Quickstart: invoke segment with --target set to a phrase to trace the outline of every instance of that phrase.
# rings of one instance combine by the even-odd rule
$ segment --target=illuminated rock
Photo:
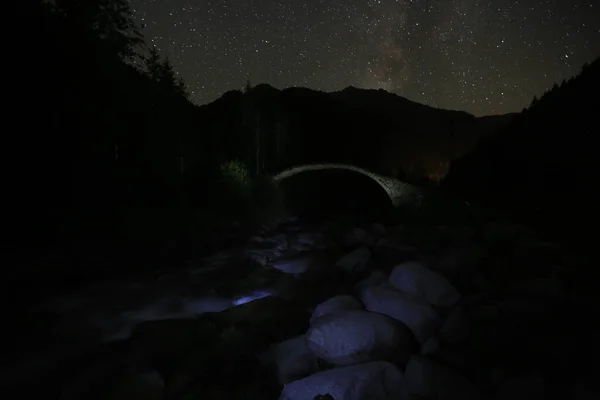
[[[298,379],[301,379],[317,371],[318,366],[316,357],[307,347],[304,334],[273,345],[270,350],[277,372],[278,379],[281,384],[286,384]]]
[[[324,371],[286,385],[285,386],[278,400],[311,400],[318,396],[329,395],[336,400],[361,400],[365,399],[376,400],[396,400],[401,399],[404,391],[402,373],[391,363],[383,361],[377,361]]]
[[[345,311],[338,313],[326,315],[315,320],[306,334],[307,346],[316,356],[334,365],[342,366],[377,360],[396,360],[400,362],[406,361],[412,342],[412,335],[407,327],[383,315],[364,311]]]
[[[367,247],[360,247],[342,257],[336,264],[337,267],[342,269],[348,272],[359,272],[364,270],[367,266],[371,256],[371,250]]]
[[[413,332],[419,343],[425,343],[435,332],[440,326],[442,321],[434,307],[422,299],[384,287],[369,287],[363,291],[361,298],[366,310],[386,315],[399,321],[406,325]]]
[[[364,308],[360,302],[353,297],[346,295],[340,295],[331,298],[320,304],[316,307],[311,317],[310,321],[311,325],[314,321],[323,316],[340,312],[344,311],[363,310]]]
[[[454,287],[445,277],[438,273],[425,268],[421,263],[414,261],[407,261],[395,267],[390,274],[390,283],[397,289],[404,293],[422,298],[432,305],[445,308],[454,306],[460,300],[460,295]]]

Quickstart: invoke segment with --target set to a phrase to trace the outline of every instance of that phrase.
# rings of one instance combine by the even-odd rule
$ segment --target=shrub
[[[275,185],[270,176],[258,176],[252,177],[246,165],[239,161],[234,160],[225,163],[221,165],[221,175],[227,189],[223,199],[222,205],[227,204],[229,214],[251,223],[260,223],[266,219],[276,216],[281,210],[281,199],[279,188]]]
[[[240,194],[248,194],[251,183],[250,173],[247,167],[242,162],[235,160],[224,163],[221,166],[221,170],[222,176],[225,181],[230,187],[231,189],[240,191]]]

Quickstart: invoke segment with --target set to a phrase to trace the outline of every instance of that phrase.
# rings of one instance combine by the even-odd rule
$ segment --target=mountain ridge
[[[225,131],[233,129],[252,131],[256,137],[256,130],[272,132],[285,126],[287,137],[304,137],[297,146],[305,148],[323,146],[332,151],[328,154],[324,153],[305,160],[298,152],[287,165],[320,161],[347,162],[390,176],[403,178],[440,180],[445,174],[451,161],[469,151],[479,140],[507,123],[514,114],[478,117],[463,111],[439,109],[412,101],[396,94],[379,89],[362,89],[350,86],[340,91],[327,92],[301,87],[278,89],[266,83],[261,83],[244,91],[238,90],[229,91],[213,102],[199,108],[206,118],[236,120],[240,126],[236,128],[226,127]],[[268,133],[266,140],[271,140]]]

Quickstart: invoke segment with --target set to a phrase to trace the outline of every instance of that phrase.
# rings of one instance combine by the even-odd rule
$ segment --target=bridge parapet
[[[340,169],[353,171],[368,176],[377,182],[386,192],[395,208],[407,202],[413,201],[419,197],[420,193],[419,189],[413,185],[401,181],[397,179],[377,174],[356,166],[345,164],[327,163],[325,164],[305,164],[294,167],[281,172],[272,178],[277,183],[297,174],[303,172],[333,169]]]

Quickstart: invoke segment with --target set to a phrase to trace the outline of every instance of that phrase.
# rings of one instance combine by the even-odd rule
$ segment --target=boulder
[[[598,391],[595,385],[586,385],[586,383],[582,381],[578,381],[572,388],[571,393],[571,400],[592,400],[598,398]]]
[[[362,246],[368,246],[373,245],[373,239],[369,233],[363,229],[359,228],[354,228],[346,234],[344,238],[344,243],[347,247]]]
[[[406,326],[383,315],[364,311],[344,311],[338,313],[326,315],[316,319],[306,334],[307,346],[317,357],[337,366],[342,366],[377,360],[394,360],[400,363],[406,362],[412,346],[412,335]]]
[[[557,276],[546,276],[548,277],[532,278],[523,280],[516,282],[509,286],[508,291],[514,294],[519,294],[539,296],[546,296],[550,298],[560,298],[564,296],[566,292],[564,288],[564,282]]]
[[[348,272],[360,272],[364,270],[367,266],[371,256],[371,250],[367,247],[361,247],[356,249],[342,257],[336,264],[336,267]]]
[[[270,351],[273,356],[279,382],[284,385],[296,380],[301,379],[317,371],[317,359],[311,351],[307,347],[304,334],[279,343],[272,346]]]
[[[419,251],[420,250],[412,245],[399,240],[391,236],[387,236],[377,241],[374,247],[374,250],[377,256],[378,266],[390,271],[392,268],[405,260],[414,258]]]
[[[406,386],[412,394],[431,400],[478,400],[483,398],[478,389],[473,385],[464,377],[450,368],[421,355],[412,355],[405,370],[405,377]]]
[[[331,298],[320,304],[316,307],[311,317],[310,322],[311,325],[317,319],[322,316],[339,312],[344,311],[361,310],[365,309],[360,302],[353,297],[346,295],[340,295]]]
[[[404,293],[423,298],[432,305],[445,308],[454,306],[460,300],[460,295],[454,287],[445,277],[438,273],[425,268],[421,263],[413,261],[407,261],[395,267],[390,274],[390,283],[396,288]]]
[[[109,398],[117,400],[159,400],[164,398],[164,382],[162,376],[155,371],[149,371],[145,372],[129,373],[120,379],[114,389],[113,395]]]
[[[387,231],[385,227],[380,223],[374,223],[371,227],[371,232],[375,237],[380,238],[387,236]]]
[[[438,337],[434,335],[421,345],[420,354],[423,355],[432,355],[438,353],[440,349],[441,344],[440,341]]]
[[[465,275],[470,276],[476,268],[482,261],[486,254],[486,248],[480,244],[475,242],[468,242],[461,244],[453,245],[439,251],[436,257],[429,262],[431,269],[445,276],[456,280],[460,279]]]
[[[224,311],[234,306],[234,302],[231,298],[227,298],[223,296],[206,296],[206,297],[194,299],[186,299],[184,302],[184,310],[183,315],[191,317],[201,315],[207,313],[212,313]],[[147,320],[158,319],[160,318],[148,318]]]
[[[358,365],[343,367],[320,372],[303,379],[290,383],[284,387],[279,400],[311,400],[320,396],[330,395],[334,400],[399,400],[403,394],[403,382],[402,373],[391,363],[383,361],[376,361]]]
[[[392,249],[396,250],[396,253],[402,255],[409,254],[413,254],[419,250],[413,243],[409,243],[398,238],[393,236],[387,236],[382,238],[376,242],[375,247],[379,253],[386,249]]]
[[[445,342],[453,344],[457,344],[466,340],[469,335],[469,315],[465,308],[460,306],[453,308],[447,316],[441,328],[438,333],[440,339]]]
[[[544,377],[540,374],[535,374],[527,376],[519,377],[510,379],[500,385],[496,394],[496,400],[542,400],[548,398],[545,392],[545,386]]]
[[[388,276],[386,273],[380,270],[374,270],[368,277],[362,280],[356,284],[355,289],[356,293],[361,294],[363,290],[367,288],[372,286],[383,287],[387,287],[392,288],[391,284],[389,283]]]
[[[406,325],[414,334],[418,342],[422,344],[432,337],[441,324],[441,319],[438,313],[433,306],[422,299],[414,296],[383,287],[369,287],[363,291],[361,298],[366,310],[386,315],[399,321]]]
[[[314,260],[309,256],[305,255],[301,256],[295,255],[290,257],[282,257],[274,261],[271,261],[270,265],[274,268],[282,272],[290,274],[302,274],[308,271],[310,267]]]

